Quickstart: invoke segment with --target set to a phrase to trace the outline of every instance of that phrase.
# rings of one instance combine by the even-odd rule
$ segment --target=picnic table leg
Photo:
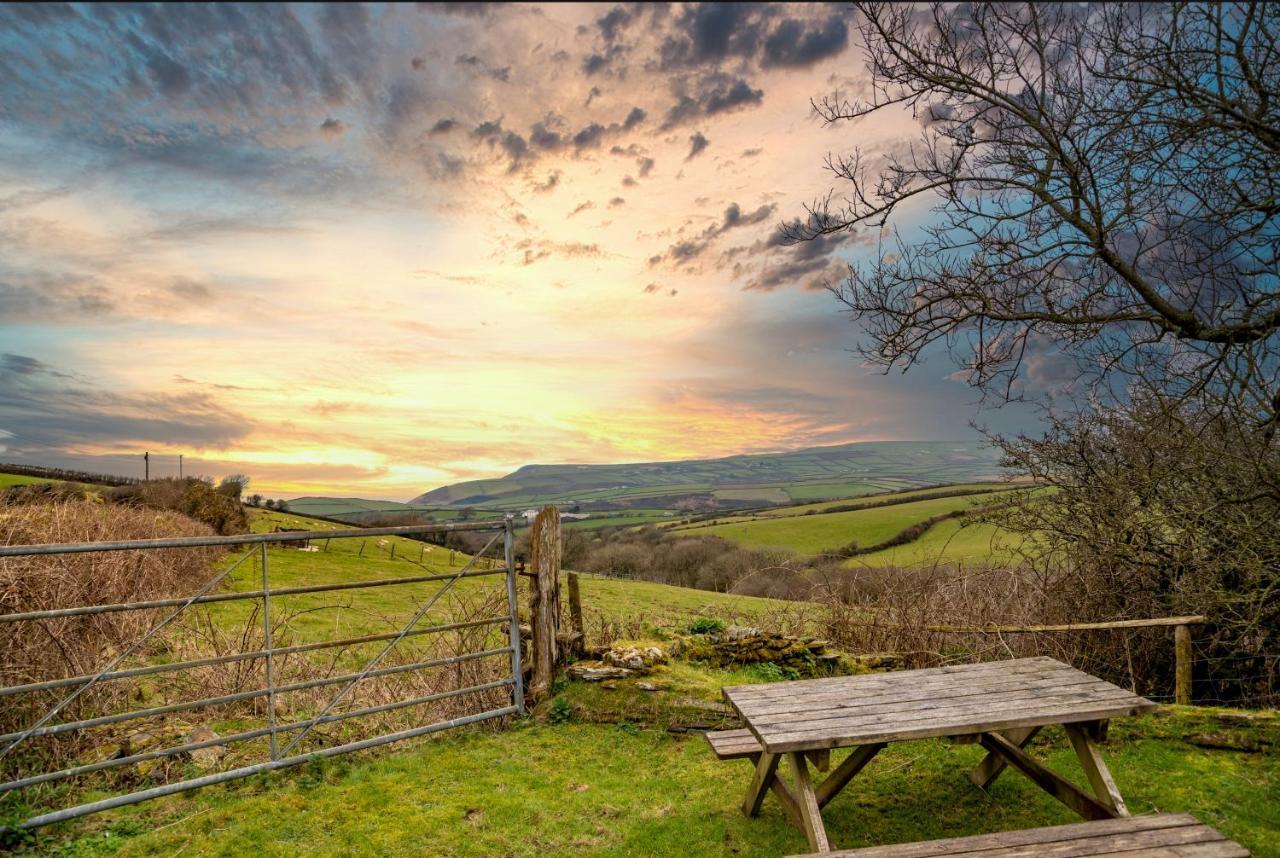
[[[999,733],[981,733],[979,743],[990,752],[996,753],[1008,763],[1020,771],[1050,795],[1061,802],[1087,820],[1115,819],[1119,814],[1117,810],[1099,801],[1075,784],[1047,768]]]
[[[815,791],[819,808],[825,807],[871,760],[877,753],[885,747],[885,743],[877,743],[854,748],[841,764],[817,786]]]
[[[804,752],[787,754],[793,774],[795,798],[798,805],[803,826],[811,851],[816,852],[827,852],[830,848]]]
[[[758,815],[766,793],[776,777],[776,772],[779,761],[779,755],[765,752],[760,754],[756,762],[755,772],[742,805],[742,810],[745,815],[753,817]]]
[[[799,827],[803,828],[803,824],[797,804],[786,783],[779,777],[775,776],[771,779],[770,788],[777,798],[785,813],[792,822]],[[758,764],[761,754],[757,753],[750,756],[753,765]]]
[[[1007,765],[1005,759],[995,752],[989,751],[975,769],[970,772],[968,776],[972,783],[981,789],[988,789],[1005,769]],[[1000,734],[1018,747],[1023,748],[1039,733],[1040,727],[1010,729]]]
[[[1089,725],[1065,724],[1065,729],[1078,757],[1082,767],[1098,799],[1122,818],[1130,815],[1126,805],[1090,733],[1097,734],[1097,730]]]

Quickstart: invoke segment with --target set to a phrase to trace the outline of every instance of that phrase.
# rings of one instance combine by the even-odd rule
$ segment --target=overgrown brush
[[[0,558],[0,614],[186,596],[210,577],[210,563],[218,554],[217,549],[161,549]],[[114,612],[39,620],[0,623],[0,685],[9,686],[93,673],[172,609]],[[70,543],[210,535],[212,529],[173,512],[135,509],[85,500],[0,505],[0,544]],[[0,730],[8,732],[20,729],[72,689],[9,696],[0,707]],[[114,682],[92,687],[65,710],[69,718],[109,710],[133,691],[130,682]]]

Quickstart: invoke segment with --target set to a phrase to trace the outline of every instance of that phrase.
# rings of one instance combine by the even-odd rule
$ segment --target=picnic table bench
[[[746,729],[707,734],[713,749],[722,759],[752,758],[756,767],[741,808],[748,816],[757,816],[767,793],[774,792],[788,817],[804,830],[813,852],[827,852],[830,848],[820,812],[889,742],[948,736],[956,741],[976,741],[988,752],[969,779],[984,790],[1010,765],[1088,821],[1128,817],[1128,810],[1097,747],[1111,718],[1137,714],[1157,708],[1151,701],[1050,658],[1039,657],[916,670],[724,688],[723,695],[746,724]],[[1042,727],[1063,724],[1092,789],[1090,793],[1042,765],[1023,749]],[[820,782],[814,781],[809,762],[825,770],[826,754],[834,748],[853,748],[852,752]],[[777,769],[785,759],[791,783],[784,783]]]
[[[946,839],[839,851],[791,858],[883,858],[940,858],[944,856],[962,856],[966,858],[1027,858],[1031,856],[1051,856],[1055,858],[1088,858],[1092,856],[1110,856],[1114,858],[1250,858],[1248,850],[1193,817],[1183,814],[1159,814]]]

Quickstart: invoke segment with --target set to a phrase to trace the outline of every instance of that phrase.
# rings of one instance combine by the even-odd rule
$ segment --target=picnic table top
[[[1028,727],[1104,720],[1153,710],[1156,703],[1048,657],[1037,657],[945,667],[724,688],[723,693],[767,752],[776,754],[934,737],[969,735]]]

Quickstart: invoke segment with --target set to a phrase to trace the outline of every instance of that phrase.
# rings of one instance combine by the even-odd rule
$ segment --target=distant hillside
[[[804,449],[787,453],[734,456],[714,459],[608,465],[528,465],[500,479],[469,481],[434,489],[412,500],[410,505],[495,506],[510,508],[548,503],[581,505],[584,509],[667,508],[696,509],[751,506],[839,498],[929,485],[978,481],[1002,476],[996,452],[981,442],[867,442]]]

